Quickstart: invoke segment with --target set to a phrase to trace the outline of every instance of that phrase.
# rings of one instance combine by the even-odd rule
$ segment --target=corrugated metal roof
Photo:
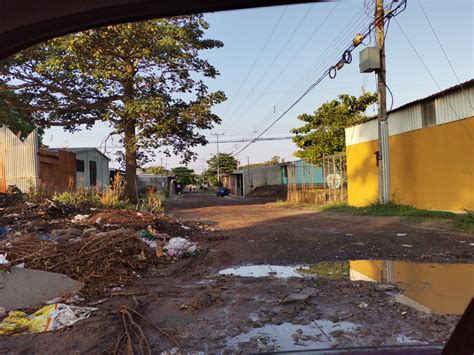
[[[397,112],[404,110],[412,106],[419,104],[445,96],[457,92],[465,99],[464,95],[463,90],[470,89],[474,87],[474,78],[464,82],[453,86],[446,89],[422,98],[409,102],[390,111],[388,111],[388,115],[392,115]],[[365,122],[371,121],[372,120],[377,119],[377,116],[370,116],[363,120],[362,120],[355,124],[348,126],[349,127],[356,126]],[[464,103],[468,105],[467,101]],[[448,109],[452,112],[451,108]],[[472,103],[474,104],[474,100]]]
[[[60,150],[69,151],[75,153],[81,153],[91,151],[96,151],[110,161],[111,161],[111,158],[110,158],[98,149],[95,147],[68,147],[66,148],[48,148],[48,150],[52,151],[56,151]]]

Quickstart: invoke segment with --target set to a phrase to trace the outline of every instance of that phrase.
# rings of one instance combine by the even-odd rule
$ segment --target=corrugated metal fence
[[[39,180],[38,144],[38,134],[36,129],[23,141],[18,137],[5,126],[0,126],[0,192],[5,192],[9,185],[15,185],[25,193],[30,185],[37,187]]]

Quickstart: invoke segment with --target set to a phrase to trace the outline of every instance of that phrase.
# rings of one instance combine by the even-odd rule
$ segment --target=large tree
[[[204,178],[205,178],[214,185],[219,185],[218,170],[217,168],[219,164],[219,171],[220,175],[224,174],[229,173],[237,169],[239,163],[235,157],[230,154],[224,153],[220,153],[213,156],[207,161],[208,167],[204,174]]]
[[[338,98],[322,105],[312,114],[302,114],[297,118],[306,123],[301,127],[292,129],[291,132],[296,135],[293,139],[299,149],[294,155],[302,158],[307,161],[314,162],[319,159],[325,154],[332,154],[344,151],[345,147],[345,128],[366,118],[365,112],[368,106],[376,102],[377,98],[375,94],[369,93],[364,93],[359,97],[343,94],[338,96]]]
[[[0,95],[0,125],[6,125],[14,134],[19,134],[21,138],[26,138],[36,127],[29,112],[21,109],[22,103],[25,100],[20,96],[11,91],[3,91],[3,95]],[[41,144],[41,138],[44,131],[40,127],[39,132],[39,139]],[[18,105],[12,105],[15,101]],[[0,83],[0,89],[2,86],[0,81]]]
[[[201,130],[212,128],[221,119],[210,111],[212,106],[225,100],[225,95],[221,91],[209,93],[204,77],[213,78],[219,73],[208,61],[199,57],[201,51],[221,47],[223,42],[205,38],[204,33],[208,25],[200,14],[110,26],[86,31],[51,40],[26,50],[3,62],[0,68],[0,78],[4,84],[0,94],[8,89],[31,99],[22,108],[29,109],[35,122],[46,127],[61,126],[73,133],[82,125],[89,129],[98,121],[109,122],[113,134],[121,135],[125,150],[124,158],[126,169],[126,194],[129,199],[136,200],[136,179],[137,157],[157,149],[168,155],[172,153],[180,155],[186,163],[196,156],[190,149],[194,146],[208,143]]]
[[[180,166],[173,169],[172,171],[176,178],[176,181],[180,184],[182,188],[187,185],[196,183],[196,177],[193,169],[190,169],[184,166]]]

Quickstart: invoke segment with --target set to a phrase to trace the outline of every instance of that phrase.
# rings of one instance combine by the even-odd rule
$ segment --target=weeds
[[[101,204],[106,207],[123,209],[127,206],[128,202],[122,198],[125,187],[125,183],[123,181],[121,176],[118,173],[114,178],[111,186],[107,190],[103,192],[101,196],[100,195]]]
[[[149,212],[154,212],[161,211],[163,208],[164,197],[155,194],[155,191],[151,190],[147,190],[147,195],[145,200],[141,200],[136,206],[136,210],[138,211]]]
[[[72,205],[84,208],[97,207],[103,207],[117,209],[122,209],[128,206],[128,202],[122,199],[125,184],[123,183],[122,178],[118,175],[116,175],[111,186],[104,190],[103,190],[98,187],[91,187],[89,188],[81,186],[74,192],[70,182],[70,190],[59,194],[54,195],[53,200],[69,205]]]
[[[374,203],[373,204],[363,207],[350,206],[346,204],[336,204],[324,206],[323,205],[322,210],[327,212],[348,213],[357,215],[378,216],[395,216],[421,218],[443,219],[450,220],[454,227],[465,230],[474,230],[474,211],[466,211],[466,213],[460,214],[444,211],[438,211],[419,209],[411,206],[393,203],[384,204]]]
[[[46,184],[39,184],[37,187],[36,185],[32,179],[29,179],[27,183],[28,184],[27,199],[29,202],[36,203],[42,203],[46,201],[47,199],[51,197],[51,193],[48,188]]]

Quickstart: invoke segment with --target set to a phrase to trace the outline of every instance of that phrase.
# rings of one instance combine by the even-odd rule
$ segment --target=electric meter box
[[[359,52],[359,65],[361,73],[367,73],[379,70],[380,68],[380,49],[377,47],[366,47]]]

